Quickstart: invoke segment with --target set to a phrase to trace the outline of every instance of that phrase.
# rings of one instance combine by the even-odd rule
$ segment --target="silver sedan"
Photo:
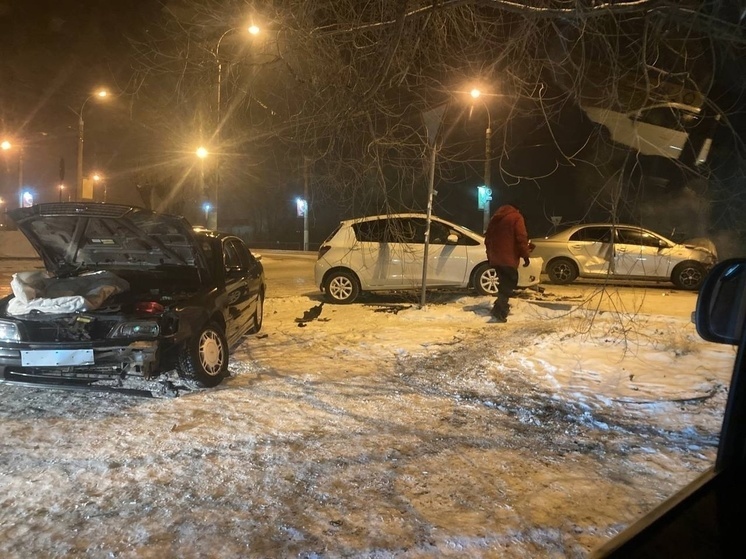
[[[641,227],[630,225],[595,223],[575,226],[542,239],[532,239],[535,248],[531,256],[542,257],[544,264],[542,271],[547,274],[551,282],[559,284],[570,283],[579,277],[609,279],[634,279],[672,282],[680,289],[695,290],[699,288],[707,272],[718,261],[714,245],[705,239],[679,244]]]

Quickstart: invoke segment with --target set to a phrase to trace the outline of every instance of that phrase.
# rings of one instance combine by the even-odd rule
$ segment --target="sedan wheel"
[[[551,282],[557,284],[566,284],[570,283],[576,279],[578,275],[578,272],[574,262],[566,258],[559,258],[550,262],[547,266],[546,271]]]
[[[690,290],[697,290],[703,282],[706,275],[706,271],[700,263],[693,261],[679,263],[674,269],[672,275],[671,280],[679,289]]]
[[[357,279],[351,272],[340,270],[329,273],[324,283],[324,291],[327,298],[331,303],[347,304],[352,303],[358,296],[360,292],[360,287]]]
[[[227,374],[228,356],[228,344],[222,331],[216,324],[211,324],[202,329],[199,335],[187,341],[179,357],[179,370],[186,377],[197,382],[199,386],[210,387],[218,385]]]

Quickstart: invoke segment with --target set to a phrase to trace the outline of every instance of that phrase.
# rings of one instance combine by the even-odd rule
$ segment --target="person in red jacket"
[[[499,322],[506,322],[509,311],[509,299],[518,284],[518,268],[521,258],[525,268],[530,264],[529,255],[530,251],[527,232],[524,219],[515,205],[506,204],[499,207],[490,219],[485,235],[485,240],[488,263],[496,270],[499,281],[497,298],[491,310],[491,315]]]

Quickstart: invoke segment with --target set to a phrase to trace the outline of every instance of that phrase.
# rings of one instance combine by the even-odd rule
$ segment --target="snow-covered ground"
[[[547,286],[545,293],[527,292],[515,299],[508,324],[488,324],[489,298],[453,293],[429,295],[427,308],[419,309],[415,296],[375,296],[350,306],[324,305],[319,318],[303,324],[295,321],[321,300],[306,276],[296,281],[273,281],[273,256],[265,255],[269,287],[263,332],[247,339],[233,355],[230,378],[217,389],[193,392],[174,399],[150,399],[108,394],[69,392],[0,385],[0,553],[4,557],[521,557],[582,557],[713,464],[734,354],[733,347],[703,343],[688,320],[697,296],[660,287],[606,291],[593,286],[572,289]]]

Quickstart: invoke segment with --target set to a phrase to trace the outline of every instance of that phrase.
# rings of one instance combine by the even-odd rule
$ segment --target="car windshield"
[[[746,1],[562,0],[307,0],[19,1],[0,1],[0,287],[0,418],[4,428],[0,554],[9,557],[107,556],[346,557],[582,557],[656,507],[715,464],[735,356],[732,347],[705,342],[690,321],[701,288],[719,261],[746,255]],[[130,321],[112,305],[94,337],[86,300],[33,336],[8,307],[22,302],[48,303],[20,281],[30,272],[42,281],[103,270],[136,278],[143,304]],[[52,375],[70,388],[105,368],[113,389],[130,370],[173,400],[135,401],[69,390],[64,395],[3,384],[6,378]],[[199,301],[158,301],[158,292],[200,281]],[[59,354],[48,344],[60,331],[73,343]],[[78,297],[58,282],[59,298]]]

